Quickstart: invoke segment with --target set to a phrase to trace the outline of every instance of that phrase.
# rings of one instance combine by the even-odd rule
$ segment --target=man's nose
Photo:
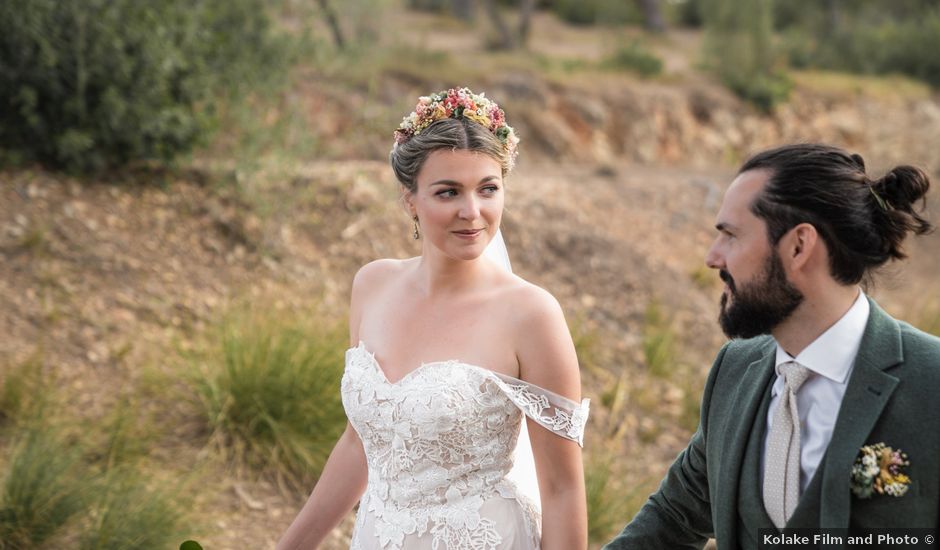
[[[709,248],[705,256],[705,262],[708,267],[714,269],[720,269],[724,266],[723,262],[723,258],[719,252],[717,238]]]

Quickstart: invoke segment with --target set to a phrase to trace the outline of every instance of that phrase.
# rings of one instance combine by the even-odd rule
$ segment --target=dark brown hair
[[[744,163],[738,173],[760,169],[770,171],[768,182],[751,206],[752,212],[766,222],[770,243],[776,245],[785,233],[800,223],[811,223],[820,234],[828,249],[831,275],[844,284],[856,284],[864,280],[869,283],[872,271],[890,260],[906,258],[902,244],[908,233],[925,234],[934,228],[921,214],[930,183],[926,174],[920,169],[905,165],[895,167],[879,179],[870,179],[865,172],[865,163],[861,156],[825,144],[797,144],[784,146],[759,153]]]

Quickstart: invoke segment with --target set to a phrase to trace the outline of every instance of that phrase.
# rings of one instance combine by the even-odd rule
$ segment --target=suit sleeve
[[[652,549],[700,549],[713,533],[713,526],[707,473],[706,446],[708,434],[708,410],[719,368],[730,343],[726,344],[719,353],[713,365],[704,390],[699,424],[688,445],[678,456],[669,469],[657,492],[652,495],[633,519],[618,536],[606,545],[603,550]]]

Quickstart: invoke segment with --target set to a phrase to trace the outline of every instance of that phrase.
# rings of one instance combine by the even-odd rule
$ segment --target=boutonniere
[[[850,485],[852,492],[861,499],[871,498],[874,493],[898,497],[903,496],[907,491],[911,481],[909,477],[903,473],[902,469],[910,464],[907,455],[899,449],[895,450],[881,442],[876,444],[862,446],[852,468]]]

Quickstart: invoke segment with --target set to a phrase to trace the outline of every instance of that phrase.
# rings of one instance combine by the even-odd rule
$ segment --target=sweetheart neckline
[[[347,348],[347,353],[359,351],[365,355],[372,368],[386,386],[396,389],[427,367],[447,364],[461,366],[481,373],[494,381],[524,413],[543,426],[557,432],[558,426],[553,417],[547,419],[541,416],[542,410],[553,406],[556,410],[555,416],[562,415],[564,423],[571,423],[577,415],[582,427],[589,411],[590,399],[584,397],[578,402],[520,379],[482,367],[454,359],[421,363],[418,367],[410,371],[395,382],[390,382],[373,352],[372,354],[360,339],[358,346]],[[576,442],[583,447],[583,428]],[[538,394],[532,394],[528,387],[537,388]],[[570,409],[566,417],[562,411],[562,407]],[[565,436],[573,440],[573,436]]]
[[[390,380],[381,366],[374,353],[370,351],[360,339],[358,346],[351,347],[346,351],[360,350],[370,358],[370,362],[385,383],[390,386],[398,386],[413,375],[429,366],[451,364],[464,366],[476,370],[501,378],[506,378],[523,383],[527,383],[518,378],[473,364],[464,362],[458,359],[439,360],[428,362],[421,362],[419,366],[411,370],[394,382]]]

